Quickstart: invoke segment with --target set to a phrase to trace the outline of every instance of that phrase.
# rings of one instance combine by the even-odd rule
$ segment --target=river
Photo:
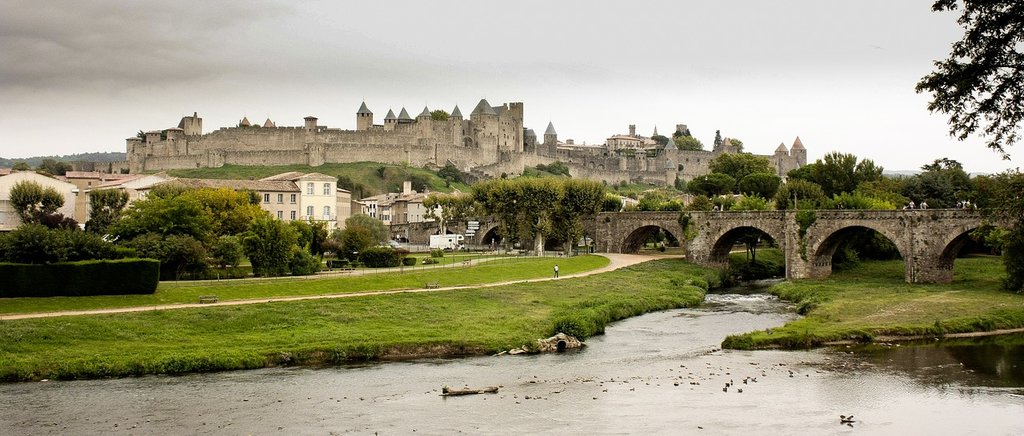
[[[667,434],[826,435],[835,434],[1024,435],[1024,336],[947,344],[901,345],[797,351],[734,351],[717,349],[725,335],[781,325],[795,315],[787,305],[765,294],[710,294],[703,307],[654,313],[612,324],[604,335],[589,339],[584,350],[557,354],[425,360],[345,367],[295,368],[102,380],[0,384],[0,435],[83,434]],[[439,396],[444,385],[455,387],[501,386],[499,393],[454,397]],[[840,415],[854,415],[851,424],[840,423]]]

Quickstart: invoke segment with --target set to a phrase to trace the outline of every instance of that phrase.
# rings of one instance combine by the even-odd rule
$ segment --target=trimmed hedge
[[[134,294],[154,294],[159,282],[160,262],[152,259],[123,259],[121,260],[95,260],[49,264],[22,264],[0,263],[0,298],[27,297],[75,296]]]

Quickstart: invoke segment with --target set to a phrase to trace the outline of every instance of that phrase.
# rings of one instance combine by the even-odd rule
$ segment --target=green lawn
[[[900,261],[865,262],[850,271],[838,272],[826,279],[784,282],[772,288],[772,292],[797,304],[798,310],[807,316],[775,329],[729,337],[722,346],[733,348],[759,348],[776,347],[791,348],[810,347],[837,340],[870,340],[876,336],[927,335],[1024,327],[1024,295],[1007,292],[1000,289],[1000,278],[1004,273],[1000,258],[985,256],[959,259],[954,263],[954,282],[949,284],[908,284],[903,281],[904,262]]]
[[[7,314],[147,306],[180,303],[196,303],[200,295],[217,295],[220,301],[289,296],[335,294],[380,290],[422,288],[426,282],[436,282],[441,286],[470,285],[546,277],[551,276],[554,264],[558,263],[563,276],[604,267],[608,264],[608,259],[600,256],[587,255],[568,258],[520,258],[495,260],[463,267],[459,257],[445,256],[451,260],[458,260],[456,264],[431,268],[419,268],[367,275],[333,275],[310,277],[289,277],[269,279],[249,279],[184,282],[161,282],[156,292],[150,295],[26,298],[8,298],[0,300],[0,314]]]
[[[287,302],[132,313],[0,321],[0,381],[86,378],[239,369],[298,364],[327,364],[371,359],[422,356],[448,356],[489,353],[535,344],[534,340],[549,336],[556,330],[569,331],[584,337],[602,332],[608,322],[651,311],[700,304],[705,290],[693,284],[715,279],[718,273],[674,259],[664,259],[589,277],[440,292]],[[494,270],[492,274],[511,274],[546,267],[545,260]],[[318,286],[319,281],[290,281],[292,287]]]

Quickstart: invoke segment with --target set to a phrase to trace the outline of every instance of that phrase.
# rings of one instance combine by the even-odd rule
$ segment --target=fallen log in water
[[[496,386],[492,386],[479,389],[464,388],[462,389],[454,389],[444,386],[442,390],[442,396],[455,396],[470,395],[488,393],[497,393],[499,388]]]

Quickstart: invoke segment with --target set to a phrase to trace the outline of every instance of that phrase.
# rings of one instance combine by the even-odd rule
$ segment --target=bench
[[[427,289],[436,289],[440,287],[439,282],[426,282],[424,287]]]
[[[355,268],[353,267],[344,267],[340,268],[337,268],[338,271],[343,272],[351,272],[355,271]]]
[[[218,296],[214,295],[205,295],[199,297],[199,303],[202,304],[216,303],[219,301]]]

